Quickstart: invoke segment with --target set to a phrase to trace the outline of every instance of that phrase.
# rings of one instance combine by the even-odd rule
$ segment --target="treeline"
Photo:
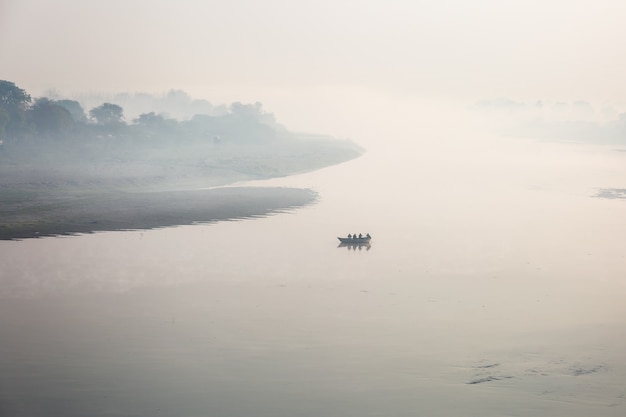
[[[33,99],[29,93],[9,81],[0,80],[0,145],[3,150],[25,148],[31,149],[67,146],[74,147],[101,141],[114,141],[120,144],[148,144],[153,143],[195,141],[209,142],[217,144],[227,143],[236,144],[263,144],[271,142],[280,137],[284,130],[275,120],[272,114],[263,111],[261,103],[248,104],[236,103],[231,104],[227,111],[220,115],[196,114],[188,120],[176,120],[165,115],[152,112],[143,113],[128,122],[125,118],[124,109],[118,104],[105,102],[86,111],[78,101],[65,99],[52,99],[45,97]]]

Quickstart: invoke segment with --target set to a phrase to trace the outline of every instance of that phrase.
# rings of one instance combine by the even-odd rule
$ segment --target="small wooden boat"
[[[371,240],[371,236],[367,235],[366,236],[358,237],[338,237],[339,241],[343,244],[369,244],[370,240]]]

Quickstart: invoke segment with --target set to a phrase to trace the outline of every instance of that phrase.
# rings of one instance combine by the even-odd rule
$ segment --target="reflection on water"
[[[267,216],[314,203],[317,197],[311,190],[294,188],[234,187],[220,187],[216,188],[174,191],[122,192],[85,197],[60,209],[51,209],[44,215],[38,206],[29,210],[18,210],[4,215],[3,222],[0,226],[0,240],[11,240],[91,233],[106,231],[142,230],[157,228]]]
[[[369,242],[365,243],[341,243],[336,247],[341,248],[346,248],[349,250],[361,250],[364,248],[368,251],[370,250],[371,246],[372,245]]]
[[[114,232],[72,237],[0,242],[0,414],[8,416],[234,416],[279,417],[415,415],[626,416],[625,318],[626,266],[622,237],[626,234],[622,201],[589,197],[593,188],[623,188],[626,166],[621,159],[605,170],[604,157],[589,165],[581,152],[541,144],[511,152],[491,148],[468,161],[464,152],[375,154],[319,172],[262,183],[315,189],[321,197],[318,204],[264,218],[137,232]],[[367,228],[376,238],[376,250],[358,245],[335,245],[337,231]]]

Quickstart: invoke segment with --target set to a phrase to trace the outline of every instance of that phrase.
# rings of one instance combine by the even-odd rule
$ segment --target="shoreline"
[[[47,152],[19,155],[0,152],[0,240],[12,240],[61,235],[71,235],[101,231],[138,230],[262,216],[311,204],[318,198],[313,190],[292,188],[240,187],[233,185],[245,181],[283,177],[327,167],[359,157],[363,153],[360,148],[344,143],[305,141],[288,145],[256,146],[196,146],[152,148],[147,149],[127,148],[103,150],[100,156],[94,149],[89,156],[80,158],[64,148],[52,148]]]
[[[14,207],[3,207],[1,211],[0,240],[18,240],[43,237],[75,235],[106,231],[141,230],[258,217],[288,211],[314,203],[317,199],[317,194],[309,189],[274,187],[244,187],[222,186],[217,188],[170,191],[92,192],[85,194],[59,197],[54,195],[38,196],[29,201],[22,200],[15,203]]]

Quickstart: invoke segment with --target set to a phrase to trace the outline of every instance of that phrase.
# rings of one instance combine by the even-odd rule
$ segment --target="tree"
[[[46,98],[41,98],[36,100],[30,111],[31,119],[36,130],[39,135],[44,136],[60,137],[68,133],[75,123],[69,111],[65,108]]]
[[[55,100],[54,103],[64,108],[69,111],[74,121],[80,123],[87,123],[87,118],[85,114],[84,110],[81,105],[78,101],[65,99],[63,100]]]
[[[139,117],[133,120],[133,123],[145,127],[157,127],[163,124],[165,120],[164,117],[153,112],[148,113],[144,113],[139,115]]]
[[[0,134],[6,135],[8,138],[12,139],[20,135],[28,130],[28,126],[26,122],[26,111],[31,100],[30,95],[24,90],[18,87],[12,82],[4,80],[0,80],[0,113],[2,113],[0,125]]]
[[[8,113],[4,109],[0,109],[0,144],[2,144],[5,136],[5,129],[8,124],[10,120]]]
[[[266,114],[262,109],[262,105],[259,101],[253,104],[243,104],[239,102],[233,102],[230,107],[230,113],[222,117],[221,121],[227,130],[233,133],[236,138],[236,142],[243,143],[266,143],[276,138],[276,133],[273,127],[276,123],[273,120],[273,115],[269,114],[266,118]],[[265,123],[267,119],[270,123]]]
[[[12,82],[4,80],[0,80],[0,108],[10,111],[13,110],[25,110],[31,101],[31,96],[24,90],[18,87]]]
[[[231,113],[234,115],[241,116],[242,118],[257,119],[263,112],[262,107],[262,103],[256,102],[253,104],[244,104],[240,102],[233,102],[230,107]]]
[[[153,139],[164,139],[173,138],[173,136],[179,137],[179,123],[174,119],[167,118],[163,115],[162,115],[152,112],[148,113],[142,113],[135,119],[133,119],[133,128],[135,135]]]
[[[97,124],[110,126],[113,125],[120,125],[124,124],[123,108],[115,104],[107,103],[103,103],[103,104],[90,110],[89,113],[90,117],[95,120]]]
[[[248,122],[258,122],[274,128],[284,130],[284,127],[277,123],[275,117],[272,113],[268,113],[263,110],[261,102],[256,102],[253,104],[245,104],[238,102],[233,102],[230,107],[230,113],[235,117],[242,121]]]

